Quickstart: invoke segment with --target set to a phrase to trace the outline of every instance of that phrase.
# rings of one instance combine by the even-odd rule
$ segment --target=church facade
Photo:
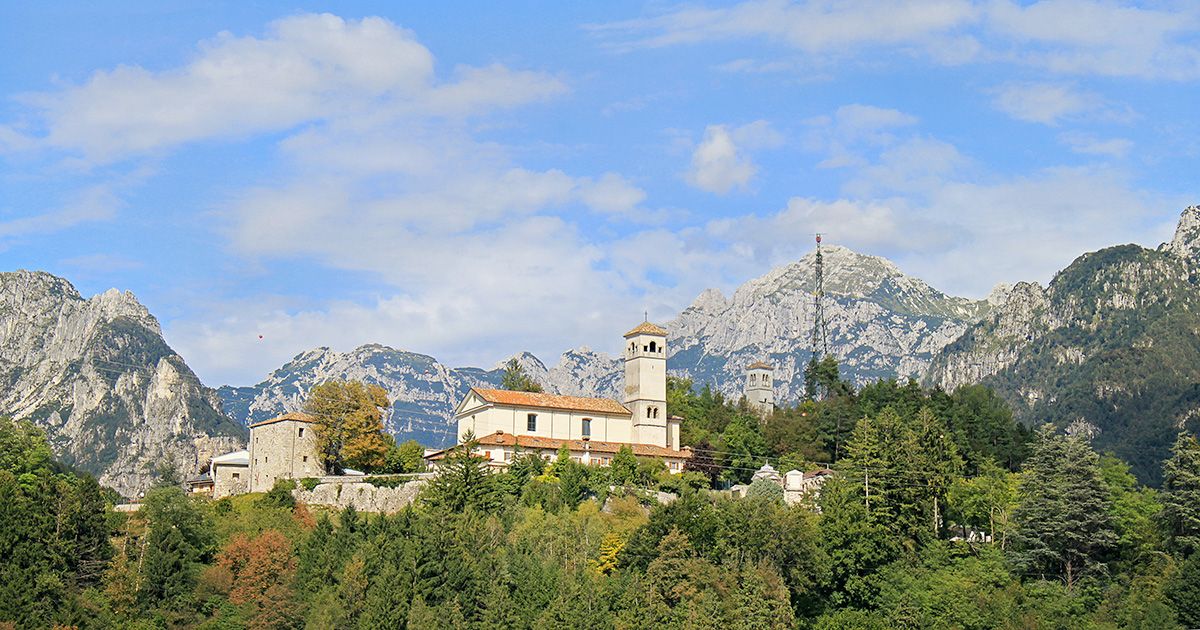
[[[602,398],[590,398],[479,388],[471,389],[455,409],[455,416],[460,444],[464,436],[472,434],[478,439],[478,452],[488,457],[493,466],[506,467],[519,452],[532,452],[550,458],[565,444],[570,451],[572,459],[591,465],[607,465],[622,446],[627,445],[639,456],[662,458],[671,472],[681,472],[684,464],[691,456],[690,449],[680,446],[680,417],[669,416],[666,399],[667,330],[645,321],[624,335],[625,385],[621,401]],[[428,458],[435,463],[447,454],[443,450]]]

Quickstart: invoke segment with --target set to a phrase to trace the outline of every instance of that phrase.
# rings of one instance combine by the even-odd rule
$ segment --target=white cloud
[[[851,104],[839,107],[832,116],[820,116],[806,121],[811,130],[807,143],[810,149],[829,154],[817,165],[822,168],[838,168],[850,166],[860,166],[866,163],[866,159],[862,154],[862,149],[887,146],[895,142],[895,130],[917,124],[915,117],[897,110],[861,104]]]
[[[593,31],[617,38],[616,47],[657,47],[725,39],[766,37],[808,52],[838,52],[861,46],[884,44],[924,44],[936,36],[971,22],[978,11],[966,0],[924,0],[902,3],[880,3],[857,1],[833,3],[818,1],[790,3],[779,0],[756,0],[718,9],[686,7],[656,17],[592,26]]]
[[[1073,151],[1080,154],[1106,156],[1117,158],[1124,158],[1133,147],[1133,141],[1123,138],[1099,138],[1091,134],[1079,132],[1069,132],[1058,135],[1059,141],[1066,145]]]
[[[745,151],[779,145],[783,138],[765,121],[761,120],[734,128],[723,125],[708,125],[703,138],[692,153],[690,168],[686,175],[687,181],[699,189],[718,194],[726,194],[735,188],[745,189],[758,170]]]
[[[810,56],[849,55],[883,47],[904,55],[919,54],[942,65],[958,65],[974,61],[1009,62],[1064,74],[1138,77],[1186,81],[1200,77],[1200,45],[1195,41],[1200,12],[1192,5],[1136,7],[1103,0],[1043,0],[1031,3],[1008,0],[930,0],[876,3],[864,0],[832,3],[821,0],[752,0],[717,9],[686,6],[652,17],[592,26],[592,30],[619,50],[741,39],[767,39]],[[775,62],[733,60],[724,69],[751,72]],[[806,65],[783,61],[798,69]]]
[[[87,188],[73,195],[71,199],[61,207],[42,213],[8,220],[0,222],[0,243],[3,239],[35,234],[44,234],[56,232],[85,223],[108,220],[114,217],[123,203],[110,184],[99,184]]]
[[[236,37],[226,32],[202,44],[195,58],[183,67],[156,72],[134,65],[94,73],[85,83],[56,92],[25,96],[27,102],[40,110],[46,133],[36,140],[48,147],[83,153],[90,161],[104,162],[209,138],[233,138],[258,133],[290,129],[303,122],[381,112],[462,115],[485,109],[515,105],[552,96],[566,89],[558,79],[537,73],[512,71],[498,64],[480,68],[460,67],[451,82],[440,83],[435,80],[432,55],[411,33],[381,18],[347,20],[328,14],[287,17],[271,24],[265,37]]]
[[[1001,111],[1018,120],[1054,125],[1062,118],[1098,108],[1101,104],[1100,96],[1090,93],[1082,92],[1069,85],[1045,83],[1009,83],[993,89],[994,106]]]
[[[987,26],[1009,50],[998,51],[1019,62],[1065,74],[1138,77],[1151,79],[1188,80],[1200,77],[1200,43],[1196,39],[1196,31],[1200,26],[1200,13],[1195,6],[1184,4],[1182,9],[1130,6],[1113,2],[1090,0],[1044,0],[1029,4],[998,0],[987,5]]]

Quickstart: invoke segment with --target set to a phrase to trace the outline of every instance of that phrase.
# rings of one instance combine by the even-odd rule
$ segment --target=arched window
[[[652,415],[652,408],[648,407],[647,406],[646,413],[646,417],[651,419]]]
[[[657,348],[656,343],[657,342],[651,341],[649,345],[649,352],[657,352]]]
[[[590,418],[583,418],[582,421],[581,433],[583,437],[591,437],[591,422],[592,422]]]

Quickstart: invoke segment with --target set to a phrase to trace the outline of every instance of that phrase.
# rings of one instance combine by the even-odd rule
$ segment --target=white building
[[[691,454],[690,449],[679,447],[680,418],[669,416],[666,402],[666,330],[645,321],[624,335],[625,385],[622,402],[603,398],[591,398],[479,388],[471,389],[455,409],[455,419],[460,440],[470,432],[479,439],[479,450],[496,466],[505,467],[518,450],[550,456],[565,444],[575,460],[588,464],[607,465],[622,445],[629,445],[636,455],[663,458],[670,470],[678,473]],[[429,459],[435,462],[445,456],[445,450],[430,455]]]

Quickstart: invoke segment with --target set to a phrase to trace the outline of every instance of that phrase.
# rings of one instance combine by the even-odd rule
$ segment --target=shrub
[[[291,509],[294,508],[296,502],[292,492],[296,487],[295,481],[288,479],[277,479],[271,490],[258,500],[258,505],[266,507],[275,507]]]
[[[314,490],[316,486],[320,483],[319,479],[311,477],[307,477],[299,480],[299,484],[304,490],[309,491]]]

